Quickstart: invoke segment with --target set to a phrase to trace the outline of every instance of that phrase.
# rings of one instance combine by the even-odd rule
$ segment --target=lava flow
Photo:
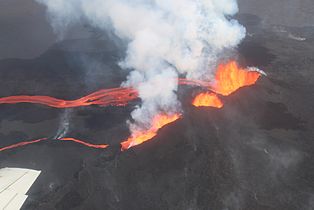
[[[104,149],[108,147],[109,147],[109,145],[103,144],[92,144],[78,139],[72,138],[61,138],[56,140],[61,141],[70,141],[83,145],[87,147],[98,149]],[[42,141],[48,140],[48,138],[42,138],[40,139],[29,141],[22,142],[8,146],[1,148],[0,147],[0,152],[3,151],[20,147],[32,144],[38,143]]]
[[[248,69],[244,69],[240,68],[236,62],[237,61],[231,61],[227,63],[219,65],[216,73],[215,80],[215,84],[213,88],[213,91],[217,93],[222,95],[227,96],[234,92],[240,88],[245,86],[249,86],[255,84],[258,79],[261,75],[259,72],[255,71],[249,71]]]
[[[152,125],[150,129],[143,131],[144,130],[136,131],[134,132],[131,137],[130,137],[125,141],[121,143],[122,148],[121,150],[123,151],[143,143],[151,139],[156,136],[159,129],[179,119],[182,116],[179,114],[173,114],[171,115],[161,114],[156,116],[155,116],[152,122]]]
[[[227,63],[219,65],[217,69],[214,83],[204,81],[179,78],[177,83],[180,85],[184,85],[199,86],[213,92],[200,93],[193,101],[193,105],[197,107],[206,106],[221,108],[223,107],[223,103],[219,98],[217,94],[226,96],[229,95],[242,87],[255,84],[258,79],[261,75],[261,73],[257,71],[250,71],[250,69],[244,69],[239,67],[235,60]],[[138,98],[139,96],[137,91],[133,88],[122,88],[103,89],[78,99],[74,100],[64,100],[55,98],[48,96],[12,96],[0,98],[0,104],[32,103],[45,105],[57,108],[68,108],[93,105],[106,106],[125,106],[129,102]],[[158,130],[164,126],[175,121],[181,117],[180,113],[171,115],[161,114],[154,117],[151,127],[147,130],[140,130],[135,132],[126,140],[121,143],[122,150],[126,150],[130,148],[150,140],[157,135]],[[78,143],[91,148],[96,148],[103,149],[108,147],[108,145],[104,144],[97,145],[73,138],[60,138],[59,141],[70,141]],[[48,139],[44,138],[27,142],[23,142],[6,147],[0,148],[0,152],[6,150],[39,142]]]
[[[88,147],[93,148],[100,149],[104,149],[108,147],[109,147],[109,145],[103,144],[94,144],[88,143],[84,141],[78,139],[72,138],[61,138],[57,140],[66,141],[70,141],[81,144]]]
[[[40,139],[29,141],[22,142],[8,146],[1,148],[0,147],[0,152],[3,151],[15,148],[24,146],[37,143],[45,140],[48,140],[48,138],[42,138]]]
[[[128,102],[138,98],[138,94],[135,89],[127,88],[113,88],[111,89],[103,89],[78,99],[74,100],[63,100],[48,96],[30,96],[26,95],[16,96],[11,96],[0,98],[0,104],[6,104],[27,103],[31,103],[40,104],[56,108],[69,108],[94,105],[105,106],[113,105],[111,106],[124,106],[128,104]]]
[[[223,106],[223,104],[216,94],[212,93],[205,92],[207,93],[201,93],[195,97],[195,98],[192,103],[194,106],[199,107],[207,107],[222,108]]]
[[[88,95],[75,100],[65,100],[56,98],[49,96],[34,96],[26,95],[12,96],[4,97],[0,98],[0,104],[7,104],[28,103],[39,104],[48,106],[56,108],[70,108],[88,106],[92,105],[107,106],[126,106],[129,102],[138,98],[138,93],[136,89],[130,88],[112,88],[110,89],[102,89],[92,93]],[[178,84],[183,85],[200,86],[207,87],[209,83],[196,80],[179,79]]]
[[[94,105],[105,106],[125,106],[129,102],[138,98],[138,91],[132,88],[124,88],[120,87],[120,88],[103,89],[90,94],[81,98],[74,100],[65,100],[47,96],[31,96],[27,95],[11,96],[0,98],[0,104],[32,103],[36,104],[40,104],[56,108],[69,108]],[[181,78],[178,79],[178,85],[184,85],[199,86],[213,91],[219,94],[227,96],[242,87],[255,84],[261,74],[256,71],[250,71],[240,68],[234,60],[227,63],[219,65],[215,77],[215,84],[211,86],[211,83],[199,80],[193,80]]]

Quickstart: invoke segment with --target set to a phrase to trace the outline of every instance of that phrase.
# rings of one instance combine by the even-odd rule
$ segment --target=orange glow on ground
[[[201,93],[195,97],[192,104],[196,107],[207,107],[222,108],[223,106],[223,104],[216,94],[212,93],[205,92],[207,93]]]
[[[122,148],[120,149],[123,151],[135,146],[143,143],[150,140],[157,135],[158,130],[163,127],[179,119],[182,116],[179,114],[168,115],[164,114],[161,114],[154,117],[151,128],[147,130],[143,131],[137,131],[133,133],[131,137],[130,137],[125,141],[121,143]]]
[[[234,92],[240,88],[245,86],[249,86],[255,84],[258,79],[261,75],[259,72],[251,71],[249,71],[245,69],[240,68],[236,62],[237,61],[231,61],[227,63],[219,65],[216,73],[215,80],[215,84],[213,88],[213,91],[217,93],[222,95],[227,96]]]

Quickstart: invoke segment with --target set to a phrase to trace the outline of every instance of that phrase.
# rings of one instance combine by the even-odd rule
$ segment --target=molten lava
[[[255,84],[258,79],[261,75],[259,72],[246,70],[239,67],[236,61],[231,61],[227,63],[219,65],[216,73],[215,80],[215,84],[213,88],[213,91],[222,95],[227,96],[234,92],[240,88],[245,86],[249,86]]]
[[[113,88],[111,89],[103,89],[83,97],[76,100],[63,100],[48,96],[29,96],[25,95],[17,96],[12,96],[0,98],[0,104],[6,104],[27,103],[31,103],[40,104],[56,108],[68,108],[86,106],[94,105],[105,106],[110,106],[108,105],[117,106],[124,106],[128,104],[128,102],[138,98],[138,94],[136,90],[129,88]]]
[[[207,107],[222,108],[223,106],[223,104],[216,94],[212,93],[205,92],[207,93],[201,93],[195,97],[192,104],[197,107]]]
[[[121,143],[122,148],[121,150],[123,151],[135,146],[143,143],[149,140],[150,140],[157,135],[158,130],[166,125],[171,123],[179,119],[182,116],[179,114],[168,115],[164,114],[161,114],[154,117],[151,128],[147,130],[142,130],[136,131],[125,141]]]
[[[219,65],[215,77],[215,83],[198,80],[194,80],[179,78],[177,84],[182,85],[199,86],[216,93],[207,92],[199,94],[193,101],[193,105],[197,107],[208,106],[218,108],[222,108],[223,104],[215,93],[227,96],[239,89],[239,88],[255,84],[258,79],[261,75],[261,72],[240,68],[234,60],[227,63]],[[137,99],[139,96],[138,91],[131,87],[127,88],[121,87],[119,88],[103,89],[90,94],[81,98],[74,100],[63,100],[48,96],[30,96],[26,95],[16,96],[11,96],[0,98],[0,104],[32,103],[36,104],[40,104],[56,108],[68,108],[94,105],[105,106],[125,106],[131,101]],[[171,115],[161,114],[154,117],[151,127],[147,130],[139,130],[135,132],[125,141],[121,143],[122,150],[126,150],[130,148],[150,140],[157,135],[158,130],[164,126],[175,121],[181,117],[180,113]],[[71,141],[91,148],[104,149],[109,146],[105,144],[93,144],[73,138],[60,138],[59,141]],[[23,142],[0,148],[0,152],[2,151],[40,142],[48,139],[48,137],[36,140]]]
[[[7,104],[28,103],[39,104],[48,106],[56,108],[70,108],[88,106],[92,105],[107,106],[126,106],[129,102],[138,98],[138,93],[136,89],[130,88],[112,88],[110,89],[102,89],[81,98],[74,100],[65,100],[56,98],[49,96],[32,96],[26,95],[12,96],[4,97],[0,98],[0,104]],[[181,85],[186,85],[207,87],[209,86],[207,82],[204,82],[197,80],[179,79],[178,82]]]
[[[90,94],[81,98],[74,100],[65,100],[47,96],[31,96],[27,95],[11,96],[0,98],[0,104],[32,103],[36,104],[40,104],[56,108],[69,108],[94,105],[105,106],[113,105],[111,106],[125,106],[129,102],[138,98],[138,91],[132,88],[125,88],[121,87],[119,88],[103,89]],[[240,68],[235,61],[231,61],[228,63],[219,65],[215,77],[215,85],[211,85],[211,83],[205,81],[180,78],[178,80],[178,84],[181,85],[200,86],[211,90],[219,94],[227,96],[242,87],[255,84],[261,74],[256,71],[251,71]]]
[[[24,146],[37,143],[45,140],[48,140],[48,138],[42,138],[40,139],[29,141],[22,142],[8,146],[1,148],[0,147],[0,152],[3,151],[15,148]]]
[[[92,144],[78,139],[72,138],[61,138],[57,140],[66,141],[70,141],[81,144],[88,147],[93,148],[100,149],[104,149],[108,147],[109,147],[109,145],[103,144]]]
[[[109,147],[109,145],[103,144],[93,144],[80,140],[73,138],[61,138],[56,140],[61,141],[71,141],[85,146],[91,148],[100,149],[104,149],[108,147]],[[38,143],[42,141],[48,140],[48,138],[42,138],[40,139],[29,141],[22,142],[8,146],[1,148],[0,147],[0,152],[3,151],[20,147],[32,144]]]

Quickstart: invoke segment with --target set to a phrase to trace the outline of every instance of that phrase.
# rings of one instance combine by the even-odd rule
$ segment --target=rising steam
[[[70,129],[70,121],[72,110],[73,109],[65,109],[61,117],[59,125],[57,132],[57,133],[54,137],[54,139],[57,139],[62,138],[67,135]]]
[[[236,0],[135,0],[131,1],[123,0],[36,0],[46,6],[55,32],[62,36],[69,25],[81,22],[86,22],[105,31],[111,31],[120,38],[127,41],[128,45],[125,59],[120,63],[121,67],[132,70],[123,86],[132,86],[136,88],[143,102],[139,107],[132,112],[132,118],[136,121],[130,125],[132,131],[151,126],[152,119],[158,114],[167,113],[171,114],[180,112],[180,104],[175,93],[178,87],[177,80],[179,74],[194,79],[206,79],[210,80],[218,60],[224,51],[233,48],[238,45],[245,36],[245,28],[230,17],[237,13],[238,9]]]

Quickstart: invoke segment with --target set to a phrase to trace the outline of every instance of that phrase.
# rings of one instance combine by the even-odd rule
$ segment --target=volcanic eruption
[[[151,127],[155,117],[165,114],[181,113],[182,109],[176,93],[180,83],[200,85],[210,84],[217,65],[225,57],[224,52],[231,51],[238,45],[245,36],[246,29],[231,17],[237,13],[238,8],[235,0],[218,1],[214,0],[209,1],[205,0],[197,1],[186,0],[180,1],[174,0],[170,1],[158,0],[149,1],[139,0],[132,2],[121,0],[82,0],[78,1],[72,0],[66,1],[36,0],[46,6],[48,14],[54,30],[62,38],[69,26],[84,23],[101,30],[105,33],[109,31],[120,40],[124,40],[128,44],[125,56],[119,63],[120,67],[130,72],[128,76],[121,86],[127,93],[131,88],[137,91],[125,100],[125,96],[120,95],[121,88],[106,97],[114,97],[114,101],[106,100],[89,100],[89,97],[67,102],[57,100],[51,105],[61,107],[65,106],[72,107],[80,105],[98,104],[109,105],[124,105],[127,100],[138,96],[142,102],[131,112],[131,120],[128,124],[132,135],[146,128]],[[181,74],[186,78],[178,79]],[[117,100],[121,96],[121,101]]]
[[[183,79],[179,79],[178,82],[181,85],[186,85],[199,86],[206,90],[206,91],[197,95],[191,103],[197,107],[207,107],[222,108],[223,104],[218,95],[219,94],[226,96],[238,90],[239,88],[255,84],[261,74],[260,72],[255,72],[240,68],[235,61],[231,61],[228,63],[219,65],[216,74],[214,85],[211,87],[209,82],[203,81]],[[58,99],[48,96],[11,96],[0,98],[0,104],[32,103],[44,105],[56,108],[68,108],[84,106],[97,105],[101,107],[108,106],[124,106],[134,99],[138,98],[138,93],[135,88],[130,87],[128,88],[116,88],[100,90],[83,97],[76,100],[66,100]],[[150,126],[147,128],[136,129],[129,138],[121,142],[121,150],[123,151],[143,143],[150,140],[156,136],[159,129],[177,120],[183,116],[179,113],[173,113],[171,114],[163,113],[154,116]],[[110,146],[106,144],[94,144],[81,140],[69,137],[63,137],[55,139],[61,141],[69,141],[77,143],[90,148],[99,149],[104,149]],[[18,147],[41,142],[49,138],[43,138],[41,139],[19,143],[1,148],[0,151],[11,149]]]
[[[314,184],[312,180],[314,159],[314,119],[312,115],[314,106],[312,95],[314,73],[311,69],[314,63],[312,56],[314,28],[294,20],[303,17],[309,25],[314,14],[306,15],[311,9],[310,0],[292,1],[283,5],[283,0],[276,0],[272,2],[239,0],[239,15],[236,0],[25,0],[2,0],[0,4],[0,25],[3,33],[0,37],[0,107],[1,111],[0,132],[0,167],[26,168],[43,171],[29,192],[6,199],[13,204],[16,199],[28,198],[21,209],[116,209],[123,210],[154,209],[275,210],[314,209]],[[22,184],[29,174],[21,175],[15,177],[7,176],[11,183]],[[1,197],[13,187],[0,193],[0,208],[7,205]],[[0,174],[0,186],[6,178]],[[298,17],[286,18],[288,13]],[[291,36],[305,38],[295,39]]]
[[[103,31],[112,31],[116,37],[127,42],[127,49],[125,58],[119,63],[120,67],[130,72],[121,87],[99,90],[75,100],[67,100],[55,98],[51,96],[32,96],[28,95],[0,97],[0,104],[31,103],[62,109],[95,105],[103,107],[108,106],[125,106],[131,101],[140,98],[140,102],[131,113],[131,121],[127,121],[131,136],[121,142],[122,151],[146,142],[156,136],[159,129],[175,121],[184,116],[180,102],[176,93],[179,85],[200,86],[204,91],[197,95],[191,104],[197,107],[206,106],[217,108],[223,108],[223,102],[219,96],[227,96],[242,87],[255,84],[261,74],[248,69],[240,68],[234,59],[226,63],[220,63],[226,59],[225,52],[231,52],[241,41],[245,36],[245,28],[236,21],[230,17],[238,12],[236,0],[219,1],[215,0],[207,1],[203,0],[199,1],[184,0],[163,1],[155,0],[151,1],[141,0],[132,3],[122,0],[79,0],[60,1],[50,0],[36,0],[46,6],[53,28],[61,39],[68,26],[75,24],[86,23]],[[105,144],[96,145],[74,138],[56,135],[55,139],[59,141],[71,141],[92,148],[104,149],[109,146]],[[40,139],[6,147],[2,150],[39,142],[47,139]]]

